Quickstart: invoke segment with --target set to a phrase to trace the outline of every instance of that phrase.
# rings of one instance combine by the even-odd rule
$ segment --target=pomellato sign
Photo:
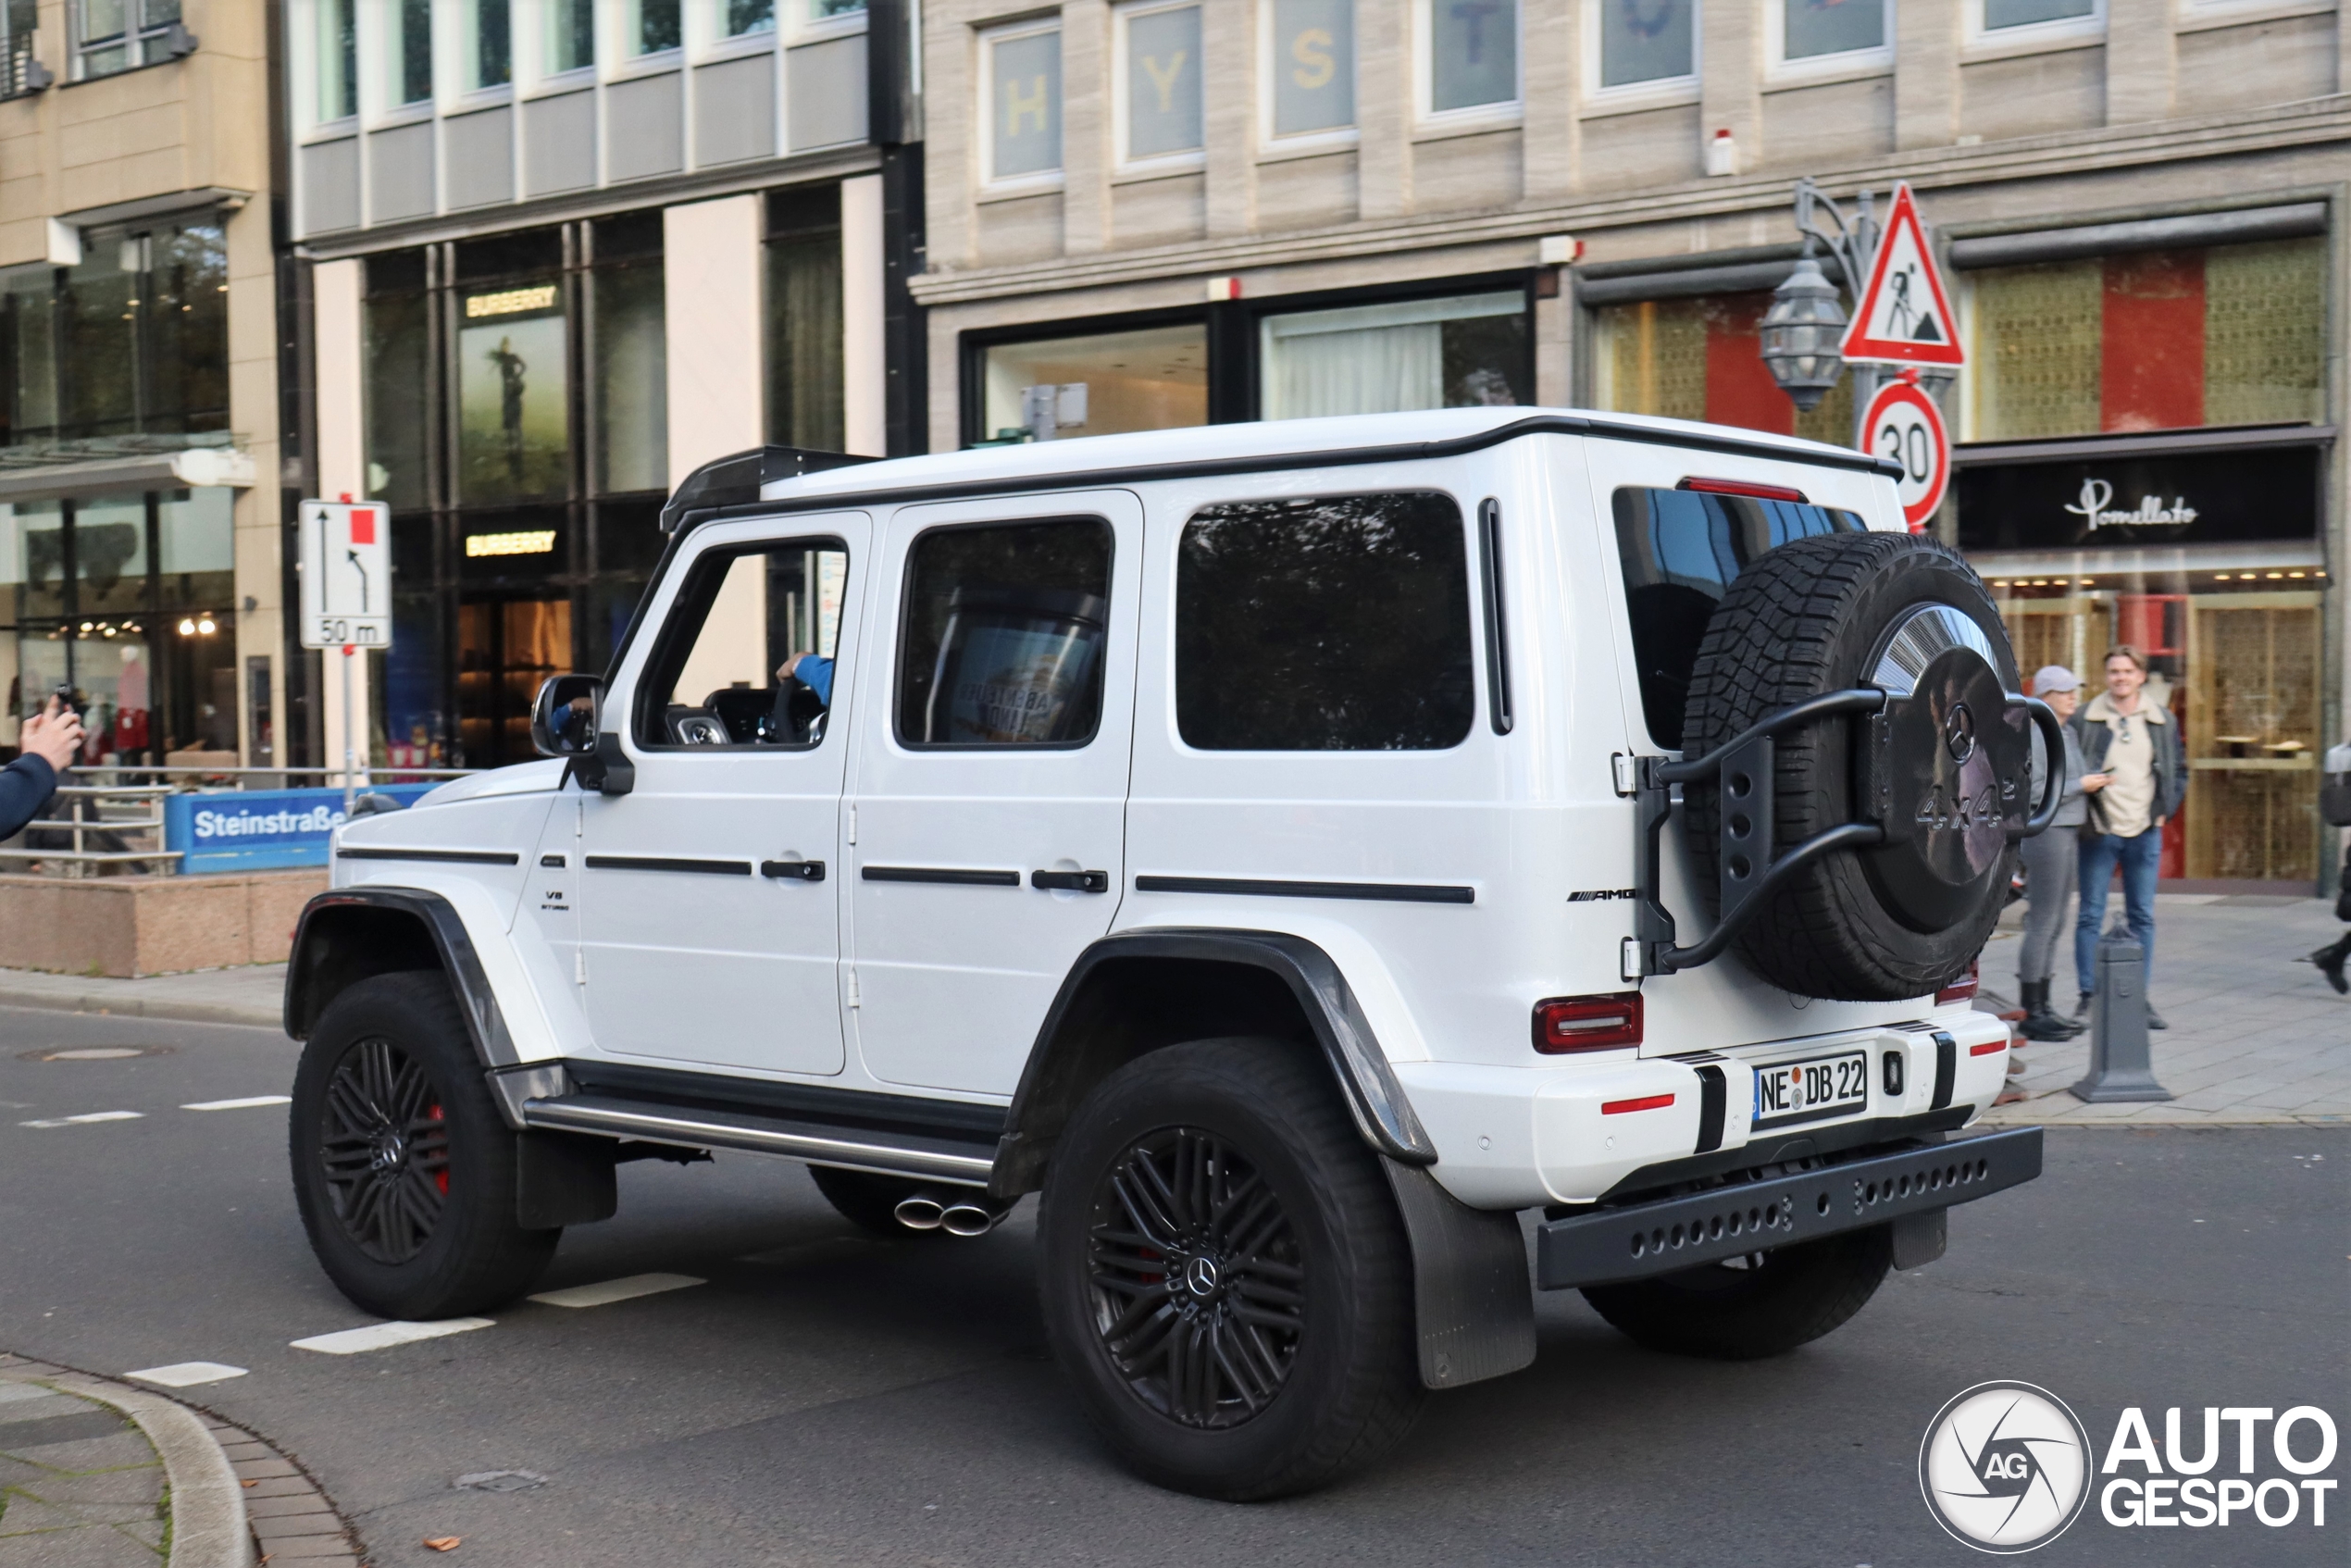
[[[2320,534],[2320,447],[2307,444],[2231,450],[2146,451],[2119,447],[2111,455],[2084,455],[2084,442],[2069,442],[2046,458],[2012,445],[1976,457],[1960,448],[1954,479],[1960,547],[1971,552],[2250,542],[2314,539]]]

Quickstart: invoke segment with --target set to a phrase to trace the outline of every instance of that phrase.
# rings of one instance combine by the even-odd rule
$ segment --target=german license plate
[[[1829,1056],[1758,1067],[1755,1076],[1754,1127],[1766,1127],[1826,1118],[1866,1105],[1869,1097],[1868,1053],[1863,1050]]]

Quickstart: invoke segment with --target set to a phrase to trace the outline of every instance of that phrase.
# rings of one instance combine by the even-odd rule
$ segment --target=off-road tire
[[[952,1193],[962,1189],[929,1185],[914,1179],[813,1164],[807,1169],[819,1191],[841,1216],[867,1231],[896,1238],[935,1238],[950,1234],[942,1229],[918,1230],[902,1224],[895,1218],[895,1206],[904,1199],[923,1192]]]
[[[424,1321],[471,1314],[504,1304],[529,1288],[555,1250],[561,1229],[528,1230],[516,1224],[517,1140],[497,1110],[474,1053],[463,1015],[444,977],[437,972],[400,972],[362,980],[338,995],[318,1019],[297,1064],[288,1132],[296,1203],[315,1253],[331,1282],[358,1307],[391,1319]],[[351,1089],[365,1089],[371,1075],[403,1087],[373,1098],[408,1101],[383,1106],[386,1126],[402,1137],[400,1157],[388,1167],[396,1174],[421,1173],[406,1190],[389,1194],[413,1218],[404,1235],[388,1245],[380,1230],[370,1238],[366,1216],[373,1208],[355,1198],[352,1172],[372,1162],[354,1151]],[[346,1180],[330,1179],[330,1155]],[[437,1206],[424,1188],[442,1187]]]
[[[2005,691],[2019,689],[2013,653],[1995,605],[1979,579],[1957,553],[1922,536],[1868,531],[1806,537],[1774,548],[1746,566],[1715,609],[1695,664],[1685,718],[1684,756],[1696,759],[1773,714],[1819,694],[1866,685],[1884,634],[1915,605],[1938,603],[1955,607],[1983,628],[1997,660],[1996,671]],[[1866,852],[1842,851],[1817,861],[1773,895],[1734,944],[1752,969],[1768,981],[1797,995],[1850,1001],[1895,1001],[1932,994],[1958,978],[1989,939],[2002,907],[1996,896],[1947,928],[1922,931],[1905,919],[1871,877]],[[1855,740],[1867,734],[1868,720],[1835,716],[1779,736],[1775,750],[1773,840],[1779,854],[1828,829],[1858,819]],[[1686,840],[1710,914],[1719,899],[1722,791],[1708,782],[1686,788]],[[2013,877],[2016,852],[2010,845],[1992,885],[2004,888]]]
[[[1411,1251],[1387,1177],[1351,1125],[1326,1068],[1300,1047],[1272,1039],[1198,1040],[1152,1052],[1101,1082],[1077,1110],[1051,1157],[1039,1218],[1040,1289],[1048,1337],[1089,1417],[1122,1460],[1145,1479],[1169,1488],[1226,1500],[1257,1500],[1309,1490],[1377,1460],[1405,1437],[1425,1397],[1417,1374]],[[1193,1161],[1203,1194],[1213,1188],[1219,1164],[1236,1192],[1230,1228],[1261,1241],[1253,1262],[1248,1247],[1204,1238],[1194,1253],[1222,1255],[1233,1296],[1211,1307],[1181,1296],[1191,1271],[1184,1256],[1166,1256],[1164,1305],[1097,1288],[1113,1172],[1135,1177],[1138,1155],[1186,1139],[1207,1153]],[[1115,1362],[1100,1303],[1139,1300],[1145,1313],[1132,1344],[1180,1310],[1243,1312],[1250,1302],[1273,1302],[1294,1330],[1262,1327],[1252,1345],[1287,1344],[1286,1374],[1256,1407],[1227,1399],[1210,1420],[1184,1421],[1167,1411]],[[1295,1261],[1297,1305],[1279,1304],[1278,1270],[1274,1255]],[[1236,1388],[1238,1381],[1216,1382],[1214,1357],[1187,1350],[1188,1364],[1211,1369],[1195,1391]],[[1252,1175],[1275,1208],[1251,1218]]]
[[[1880,1226],[1783,1248],[1739,1261],[1749,1267],[1718,1263],[1623,1285],[1585,1288],[1585,1298],[1606,1321],[1647,1349],[1717,1360],[1752,1360],[1782,1354],[1839,1328],[1866,1304],[1887,1274],[1892,1257],[1890,1226]]]

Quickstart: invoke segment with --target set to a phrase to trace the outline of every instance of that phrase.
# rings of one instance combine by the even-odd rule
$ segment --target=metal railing
[[[101,782],[59,784],[53,798],[66,812],[29,822],[23,835],[69,835],[68,844],[32,848],[20,837],[0,845],[0,867],[37,863],[37,869],[72,878],[103,873],[108,866],[148,867],[166,875],[175,873],[185,852],[164,848],[166,798],[181,793],[226,794],[312,786],[292,781],[315,778],[317,787],[342,787],[347,771],[341,767],[114,766],[72,769],[68,778],[101,778]],[[436,781],[467,776],[482,770],[403,766],[354,770],[353,786],[363,793],[380,784]],[[91,848],[91,840],[101,836],[122,848]],[[153,847],[128,847],[132,839],[143,839]]]

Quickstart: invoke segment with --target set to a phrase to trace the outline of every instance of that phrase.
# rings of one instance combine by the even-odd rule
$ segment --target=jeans
[[[2080,906],[2075,933],[2075,957],[2081,991],[2095,990],[2096,955],[2108,898],[2108,884],[2118,865],[2121,868],[2127,929],[2142,947],[2151,980],[2154,929],[2153,905],[2162,845],[2162,828],[2153,826],[2136,837],[2125,838],[2105,833],[2082,842],[2080,850]]]

